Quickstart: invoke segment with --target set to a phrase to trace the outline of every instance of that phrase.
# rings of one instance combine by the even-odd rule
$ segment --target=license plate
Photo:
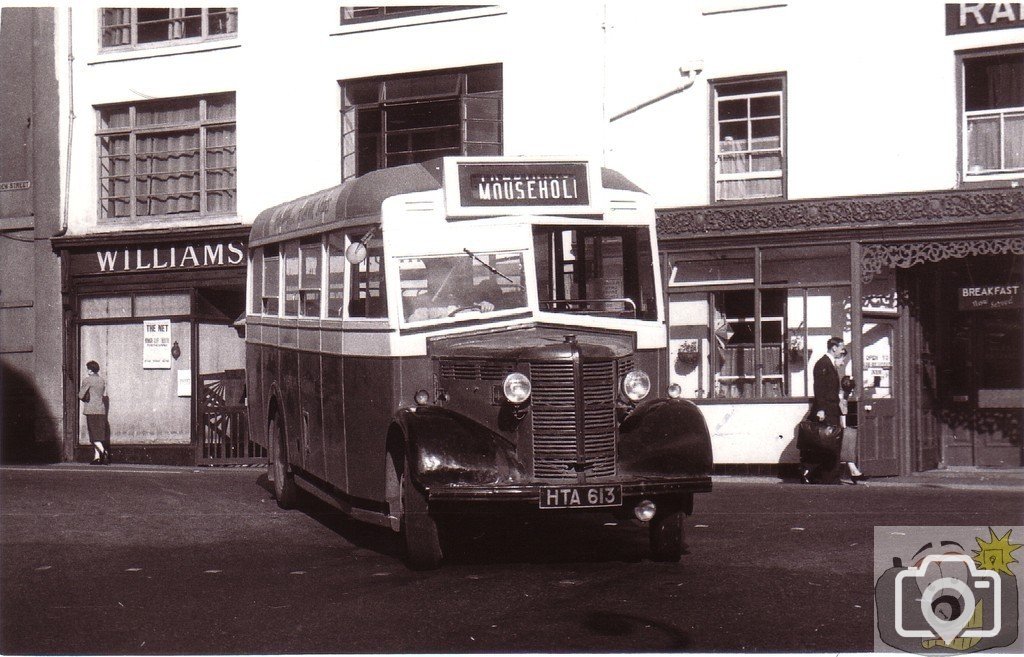
[[[546,487],[541,489],[539,505],[541,509],[580,508],[621,506],[622,502],[621,486],[617,485],[610,486],[580,486]]]

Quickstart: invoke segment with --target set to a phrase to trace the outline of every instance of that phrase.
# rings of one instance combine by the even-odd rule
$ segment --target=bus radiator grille
[[[580,470],[589,478],[614,476],[616,472],[616,423],[614,410],[616,390],[616,363],[612,361],[582,363],[582,418],[577,418],[576,382],[572,362],[548,363],[531,363],[533,443],[534,473],[536,478],[551,481],[576,481]],[[583,427],[584,437],[582,454],[577,448],[577,424]]]

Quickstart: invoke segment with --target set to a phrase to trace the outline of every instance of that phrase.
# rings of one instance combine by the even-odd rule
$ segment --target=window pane
[[[752,149],[756,150],[759,149],[780,148],[781,144],[781,123],[779,119],[759,119],[751,122]]]
[[[363,262],[352,266],[349,311],[349,317],[372,318],[378,318],[387,317],[386,295],[383,262],[384,257],[382,243],[379,237],[374,237],[366,243],[368,256]],[[364,233],[350,235],[350,239],[354,241],[359,240]]]
[[[132,313],[131,296],[124,296],[96,297],[83,297],[80,302],[80,314],[82,320],[126,317],[130,317]]]
[[[128,107],[114,107],[112,108],[104,108],[99,111],[101,128],[106,129],[127,128],[130,124],[130,112]]]
[[[373,103],[377,103],[380,99],[380,94],[382,90],[382,83],[377,80],[357,80],[342,83],[342,91],[343,105],[346,107],[358,104]]]
[[[479,252],[475,254],[479,260],[464,255],[418,258],[404,258],[399,261],[399,272],[404,320],[412,322],[441,319],[473,313],[481,315],[526,306],[522,254],[503,254]],[[482,264],[481,260],[500,273],[496,274]]]
[[[206,109],[208,120],[227,120],[235,118],[235,97],[233,93],[231,94],[221,94],[209,97],[206,102]]]
[[[750,113],[752,117],[772,117],[781,115],[781,98],[778,96],[767,96],[765,97],[755,97],[750,100]]]
[[[296,316],[298,312],[298,305],[299,297],[298,293],[299,279],[299,246],[297,242],[287,242],[284,248],[284,312],[285,316]]]
[[[255,313],[261,312],[262,305],[263,285],[263,249],[257,249],[252,253],[251,262],[252,304],[250,308],[250,312]]]
[[[146,126],[167,125],[199,122],[199,100],[194,98],[184,99],[163,100],[156,103],[139,103],[136,110],[136,124],[141,127]]]
[[[978,173],[984,171],[999,170],[1000,150],[999,117],[990,117],[988,118],[968,118],[968,169],[970,173]]]
[[[488,66],[486,67],[471,69],[467,72],[467,93],[493,92],[501,93],[502,89],[502,71],[501,67]]]
[[[1020,107],[1024,106],[1024,86],[1021,82],[1024,78],[1024,52],[1011,54],[968,58],[964,59],[965,107],[967,111]]]
[[[300,315],[306,317],[320,317],[321,261],[321,246],[320,239],[301,242],[300,299]]]
[[[277,315],[279,311],[280,269],[280,262],[278,248],[276,245],[266,247],[264,255],[264,282],[263,313],[270,315]]]
[[[674,261],[671,284],[692,283],[729,283],[746,282],[753,283],[754,271],[754,259],[752,250],[742,250],[717,252],[713,254],[703,252],[687,254],[685,259]]]
[[[173,294],[155,294],[151,295],[139,294],[135,296],[135,309],[134,313],[136,317],[156,316],[187,315],[190,311],[190,295],[186,293],[175,293]]]
[[[328,286],[327,313],[328,317],[342,317],[344,303],[344,274],[346,260],[344,256],[345,244],[344,234],[339,233],[333,233],[328,236]]]
[[[767,180],[731,180],[719,181],[716,186],[716,199],[721,200],[736,200],[756,198],[773,198],[782,196],[782,179],[769,179]]]
[[[444,74],[430,74],[386,80],[384,84],[384,98],[390,101],[417,98],[425,96],[455,95],[459,94],[459,84],[461,77],[458,73],[446,73]]]
[[[742,119],[746,119],[748,115],[746,99],[735,99],[733,100],[727,100],[719,101],[718,106],[719,120]]]
[[[1024,114],[1007,114],[1005,118],[1005,142],[1004,147],[1006,160],[1004,167],[1008,169],[1017,169],[1024,168]]]
[[[787,284],[792,285],[807,285],[850,280],[850,250],[847,244],[774,248],[766,248],[762,250],[762,284],[767,285]]]
[[[237,32],[237,8],[210,8],[208,11],[208,31],[209,35],[230,34]]]

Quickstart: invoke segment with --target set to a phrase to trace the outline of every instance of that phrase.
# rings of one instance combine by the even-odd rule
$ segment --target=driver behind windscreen
[[[495,309],[494,303],[481,294],[481,289],[473,285],[472,260],[459,258],[430,258],[423,260],[427,284],[427,291],[413,299],[409,306],[414,310],[407,316],[407,321],[419,321],[442,318],[453,316],[463,310],[468,311],[490,312]]]

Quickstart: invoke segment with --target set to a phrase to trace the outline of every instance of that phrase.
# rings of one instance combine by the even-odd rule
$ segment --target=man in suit
[[[819,419],[832,426],[841,426],[840,389],[840,380],[838,365],[840,359],[845,350],[844,340],[837,337],[831,337],[827,343],[827,352],[815,364],[813,370],[813,402],[812,411]]]
[[[813,397],[811,405],[811,415],[830,426],[837,427],[841,426],[840,390],[840,378],[838,366],[846,347],[842,338],[832,337],[827,341],[827,351],[815,364],[813,370]],[[838,454],[830,454],[801,451],[801,477],[804,482],[835,483],[839,478],[839,465]]]

